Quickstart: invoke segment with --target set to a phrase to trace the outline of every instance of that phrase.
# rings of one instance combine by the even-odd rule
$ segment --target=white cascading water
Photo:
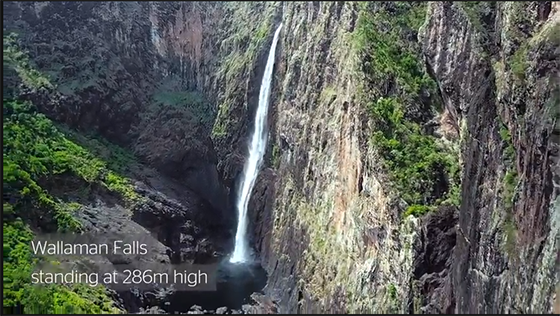
[[[245,163],[237,198],[237,204],[238,220],[234,250],[229,262],[236,263],[240,263],[248,261],[251,257],[251,253],[247,236],[248,221],[247,214],[248,204],[259,170],[261,166],[266,148],[267,136],[266,125],[270,92],[275,56],[275,52],[282,24],[280,24],[275,33],[268,57],[265,70],[261,84],[260,90],[258,107],[256,111],[255,122],[255,126],[250,140],[249,149],[249,156]]]

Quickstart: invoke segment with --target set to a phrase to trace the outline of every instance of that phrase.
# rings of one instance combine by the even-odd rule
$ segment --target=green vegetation
[[[526,31],[531,27],[538,21],[531,19],[530,15],[527,14],[529,8],[530,2],[524,1],[516,1],[502,4],[502,11],[508,15],[509,21],[509,27],[506,34],[512,41],[518,45],[520,45],[528,39],[530,35],[529,32]]]
[[[512,71],[516,78],[520,80],[524,80],[526,71],[528,66],[527,59],[528,46],[529,46],[527,41],[520,46],[510,59],[509,63]]]
[[[399,303],[396,285],[392,283],[391,282],[387,288],[388,300],[389,298],[388,312],[392,314],[398,314],[399,312]]]
[[[114,144],[108,141],[104,138],[94,133],[86,134],[77,133],[65,126],[61,125],[57,125],[57,128],[71,141],[84,148],[87,148],[92,155],[101,161],[106,162],[106,168],[120,174],[125,174],[130,171],[130,167],[136,164],[137,160],[133,153],[128,150]],[[131,198],[132,201],[139,197]]]
[[[381,161],[392,180],[395,190],[410,206],[403,214],[419,216],[434,208],[437,204],[453,197],[451,192],[458,192],[447,188],[447,180],[458,188],[459,180],[458,164],[452,154],[440,147],[437,139],[424,131],[423,125],[433,118],[425,114],[432,107],[437,108],[438,102],[425,102],[428,95],[437,96],[436,84],[425,72],[419,54],[420,50],[416,41],[416,31],[424,20],[425,5],[416,3],[388,3],[374,2],[352,4],[360,7],[359,17],[352,37],[359,68],[346,70],[356,72],[359,102],[365,105],[373,131],[370,138],[370,144],[381,157]],[[292,198],[287,201],[280,201],[277,212],[281,214],[275,222],[275,229],[296,223],[305,233],[309,244],[303,254],[305,291],[322,303],[328,304],[327,299],[336,297],[349,313],[366,313],[373,310],[383,313],[398,313],[404,311],[399,284],[387,284],[385,289],[370,284],[371,272],[390,263],[379,252],[377,236],[371,233],[376,217],[371,215],[372,207],[367,198],[337,197],[336,185],[322,197],[309,201],[297,185],[295,180],[288,175],[283,181],[281,190]],[[390,238],[384,246],[398,248],[400,258],[411,256],[415,226],[414,221],[404,218],[398,227],[399,245],[393,244]],[[336,90],[326,86],[319,96],[320,103],[327,104],[337,97]],[[399,264],[408,265],[408,261],[402,260]]]
[[[506,162],[510,165],[513,164],[515,157],[515,149],[513,146],[511,135],[507,127],[502,123],[500,127],[500,131],[499,131],[501,139],[505,147],[503,153],[504,158]]]
[[[31,63],[28,58],[26,53],[19,49],[16,34],[13,33],[3,37],[3,65],[13,67],[23,82],[28,86],[36,88],[44,87],[47,88],[52,88],[52,85],[49,80],[38,71],[32,67]]]
[[[169,163],[171,156],[179,152],[187,152],[207,148],[207,138],[211,132],[214,118],[214,112],[210,103],[198,93],[187,91],[181,92],[159,91],[152,96],[153,101],[147,109],[140,114],[141,121],[132,128],[136,139],[134,146],[134,153],[153,165],[160,167]]]
[[[411,314],[422,314],[422,312],[421,308],[423,305],[423,300],[424,300],[421,289],[421,285],[420,281],[416,280],[412,281],[411,293],[413,298],[412,301],[412,305],[413,313]]]
[[[278,144],[274,143],[272,145],[272,156],[271,158],[272,162],[272,166],[276,168],[279,166],[281,153],[280,151],[280,147]]]
[[[458,203],[457,198],[451,198],[451,191],[455,194],[458,189],[460,178],[457,158],[439,145],[436,138],[424,132],[422,126],[423,122],[411,117],[411,109],[423,109],[421,96],[428,93],[433,96],[437,95],[435,83],[423,69],[417,44],[405,39],[416,32],[423,20],[425,4],[419,3],[391,3],[396,7],[391,14],[379,3],[359,3],[362,7],[356,27],[355,46],[358,51],[366,81],[363,90],[364,98],[368,105],[368,109],[376,130],[372,136],[372,143],[380,153],[396,188],[406,202],[413,206],[407,214],[419,214],[431,209],[427,206],[444,201]],[[447,192],[435,193],[439,187],[448,185]],[[432,100],[432,109],[437,108],[437,100]],[[446,178],[449,184],[442,183],[441,178]]]
[[[254,67],[254,62],[259,52],[264,48],[264,44],[271,34],[272,30],[272,21],[267,19],[260,24],[254,22],[252,15],[258,13],[254,11],[256,8],[253,4],[237,3],[232,3],[227,5],[229,6],[232,14],[238,15],[237,21],[242,22],[232,24],[233,29],[229,31],[230,36],[223,40],[219,50],[230,53],[225,57],[223,65],[220,71],[225,77],[227,83],[241,74],[247,75],[250,70]]]
[[[560,23],[556,23],[551,26],[550,25],[550,29],[546,31],[545,35],[546,35],[547,42],[549,42],[553,45],[559,46],[560,44]]]
[[[330,86],[328,86],[322,90],[320,95],[319,102],[322,103],[330,104],[331,103],[337,98],[337,93],[336,89]]]
[[[11,184],[12,188],[20,189],[22,195],[37,194],[40,201],[53,201],[36,182],[41,178],[50,175],[70,173],[82,179],[87,183],[99,183],[111,190],[119,193],[133,203],[138,198],[128,181],[108,168],[107,163],[92,155],[88,150],[71,140],[62,132],[47,118],[42,114],[38,113],[32,104],[15,101],[5,101],[3,110],[4,152],[4,181]]]
[[[480,43],[485,48],[483,49],[488,49],[492,42],[491,37],[488,30],[494,28],[490,24],[493,20],[492,16],[495,12],[496,2],[494,1],[464,1],[460,2],[454,2],[459,5],[460,5],[467,15],[469,20],[474,27],[480,37]]]
[[[7,313],[23,306],[23,312],[27,314],[96,314],[119,313],[120,311],[113,306],[113,302],[108,296],[102,286],[92,287],[82,284],[75,284],[67,286],[59,285],[32,285],[30,278],[34,265],[41,259],[33,255],[29,245],[33,235],[28,226],[18,219],[3,224],[3,311]],[[11,209],[10,205],[4,204],[4,213],[6,208]]]
[[[119,312],[103,286],[91,287],[82,284],[68,285],[37,285],[31,283],[31,274],[36,264],[46,259],[32,253],[30,245],[35,230],[39,229],[44,232],[79,232],[84,228],[72,215],[81,207],[77,202],[57,197],[52,194],[52,183],[56,182],[58,187],[63,186],[66,179],[72,179],[70,186],[80,182],[86,188],[95,185],[100,185],[121,195],[130,202],[135,201],[138,197],[127,180],[108,168],[107,163],[97,158],[83,147],[72,140],[70,136],[59,129],[51,120],[39,113],[33,104],[12,99],[3,99],[3,106],[3,255],[3,310],[7,313],[23,309],[23,313],[85,313],[94,314]],[[11,67],[16,70],[24,84],[31,87],[51,87],[48,79],[33,69],[27,60],[25,53],[17,51],[13,38],[4,39],[4,52],[8,51],[13,56],[4,60],[4,67]]]
[[[44,287],[30,284],[30,274],[36,262],[43,259],[32,255],[29,243],[33,235],[27,223],[32,223],[63,231],[78,231],[82,229],[80,223],[73,218],[72,212],[76,210],[76,205],[56,198],[49,194],[49,190],[40,185],[46,178],[58,175],[72,175],[82,179],[87,183],[97,182],[131,200],[138,198],[127,180],[107,169],[105,164],[91,155],[82,147],[71,141],[44,116],[36,112],[31,104],[14,101],[4,101],[3,126],[4,135],[3,142],[4,150],[3,154],[4,224],[3,230],[4,244],[4,307],[8,308],[23,305],[26,312],[33,312],[29,308],[41,313],[52,313],[65,312],[88,313],[112,312],[111,301],[104,293],[104,288],[88,289],[96,297],[94,301],[75,293],[85,290],[82,285],[74,285],[70,287],[55,285]],[[36,220],[40,218],[44,218],[40,223]]]
[[[504,178],[504,192],[503,196],[504,202],[504,206],[506,210],[511,212],[512,209],[514,205],[513,204],[513,200],[515,193],[515,188],[517,184],[518,180],[517,172],[510,170],[508,170],[505,175]]]
[[[463,9],[466,13],[468,17],[470,22],[479,30],[483,29],[482,16],[482,6],[488,3],[489,2],[468,1],[470,2],[456,2],[461,5]]]
[[[535,21],[529,18],[526,12],[527,8],[528,2],[509,2],[503,11],[506,12],[510,20],[506,35],[507,35],[512,44],[512,48],[511,55],[507,56],[506,63],[514,74],[519,84],[523,82],[528,65],[527,55],[530,47],[529,46],[530,35],[527,31],[534,27]]]
[[[424,205],[412,205],[408,206],[404,214],[404,218],[405,217],[412,215],[416,217],[420,217],[432,210],[432,207],[431,207]]]
[[[170,107],[179,108],[184,111],[188,111],[188,117],[193,119],[195,124],[200,124],[205,127],[210,131],[215,118],[214,109],[210,103],[198,92],[184,91],[176,92],[178,91],[158,91],[153,95],[153,99],[156,111],[149,112],[153,115],[159,111],[156,110],[161,107]]]
[[[518,180],[518,175],[516,171],[514,162],[515,158],[515,149],[514,149],[510,133],[507,127],[502,124],[500,131],[500,135],[504,146],[503,153],[504,163],[508,167],[504,176],[502,192],[502,198],[505,216],[502,228],[505,238],[505,251],[511,255],[515,254],[516,240],[517,229],[515,219],[513,215],[514,207],[514,202]]]
[[[514,166],[515,152],[512,141],[511,136],[507,127],[503,123],[500,129],[500,134],[502,141],[504,145],[503,154],[504,161],[508,168],[504,177],[504,193],[503,197],[504,201],[504,206],[507,210],[511,211],[513,207],[513,200],[515,192],[515,188],[517,184],[517,173]]]
[[[504,177],[503,197],[503,206],[505,209],[506,214],[504,220],[502,228],[504,233],[505,239],[505,251],[511,255],[515,254],[516,245],[517,227],[515,219],[513,215],[514,200],[516,186],[518,181],[517,174],[515,171],[508,171]]]
[[[397,297],[397,290],[394,284],[390,283],[392,284],[389,284],[387,291],[391,299],[396,299]]]

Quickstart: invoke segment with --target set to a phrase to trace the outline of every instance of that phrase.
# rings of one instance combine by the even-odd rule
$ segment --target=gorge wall
[[[558,111],[558,3],[478,3],[372,4],[312,2],[282,5],[283,34],[277,74],[269,168],[262,172],[253,203],[255,225],[255,242],[270,275],[267,291],[278,301],[283,312],[338,312],[497,313],[550,312],[557,307],[558,279]]]
[[[269,149],[250,204],[254,244],[270,277],[264,292],[278,304],[280,312],[475,313],[559,313],[560,163],[559,83],[560,7],[557,2],[435,2],[413,3],[296,2],[236,3],[159,2],[146,3],[4,2],[4,31],[16,31],[32,62],[56,84],[55,91],[32,90],[22,94],[51,119],[82,131],[93,130],[120,146],[130,148],[143,163],[186,187],[228,219],[246,151],[246,140],[258,98],[258,91],[273,30],[281,20],[284,24],[278,48],[271,104]]]

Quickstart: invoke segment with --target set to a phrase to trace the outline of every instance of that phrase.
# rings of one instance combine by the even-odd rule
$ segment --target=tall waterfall
[[[237,196],[237,202],[236,206],[238,214],[238,222],[236,234],[234,251],[230,259],[231,263],[239,263],[248,261],[251,257],[251,252],[247,236],[248,220],[247,215],[248,203],[262,162],[266,147],[267,137],[267,132],[266,125],[270,92],[275,56],[275,52],[282,24],[280,24],[275,33],[268,57],[265,70],[261,84],[260,90],[258,107],[256,111],[255,122],[255,126],[251,136],[249,147],[249,156],[245,163],[241,180],[241,184]]]

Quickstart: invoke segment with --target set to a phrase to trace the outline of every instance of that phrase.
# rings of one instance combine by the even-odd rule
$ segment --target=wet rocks
[[[157,306],[150,306],[152,307],[144,308],[140,308],[140,311],[136,314],[165,314],[165,310],[164,310]]]
[[[214,311],[215,310],[203,310],[201,306],[195,305],[190,308],[190,310],[185,314],[244,314],[242,310],[230,309],[226,307],[220,307]]]
[[[246,304],[242,306],[242,311],[243,309],[244,314],[275,314],[278,312],[276,303],[269,297],[265,295],[258,293],[254,293],[250,296],[254,303],[250,304]]]
[[[175,263],[202,263],[216,261],[224,252],[223,243],[229,237],[219,232],[225,229],[219,229],[220,221],[211,222],[212,208],[199,197],[185,188],[176,187],[173,181],[162,176],[152,178],[152,169],[145,166],[141,180],[135,180],[135,191],[142,198],[131,207],[104,191],[97,191],[97,196],[90,197],[88,201],[82,201],[83,206],[76,215],[81,221],[87,231],[100,235],[112,235],[127,236],[134,239],[142,238],[142,242],[150,246],[148,253],[138,258],[124,258],[109,256],[104,264],[144,266],[148,265],[163,265]],[[158,310],[154,307],[148,308],[150,306],[161,306],[165,308],[164,304],[174,292],[168,289],[155,286],[151,288],[133,289],[119,293],[125,308],[130,312],[152,313]],[[159,183],[168,181],[166,186]],[[181,197],[174,191],[182,192]]]
[[[215,310],[204,310],[201,306],[195,305],[191,307],[187,313],[190,314],[277,314],[277,305],[270,298],[265,295],[258,293],[254,293],[251,295],[252,303],[250,304],[244,304],[241,309],[231,309],[227,307],[220,307]]]
[[[208,312],[203,310],[201,306],[195,305],[193,305],[190,309],[187,314],[205,314],[205,312]]]
[[[216,310],[216,314],[226,314],[226,313],[228,310],[228,308],[226,307],[221,307],[217,309]]]

